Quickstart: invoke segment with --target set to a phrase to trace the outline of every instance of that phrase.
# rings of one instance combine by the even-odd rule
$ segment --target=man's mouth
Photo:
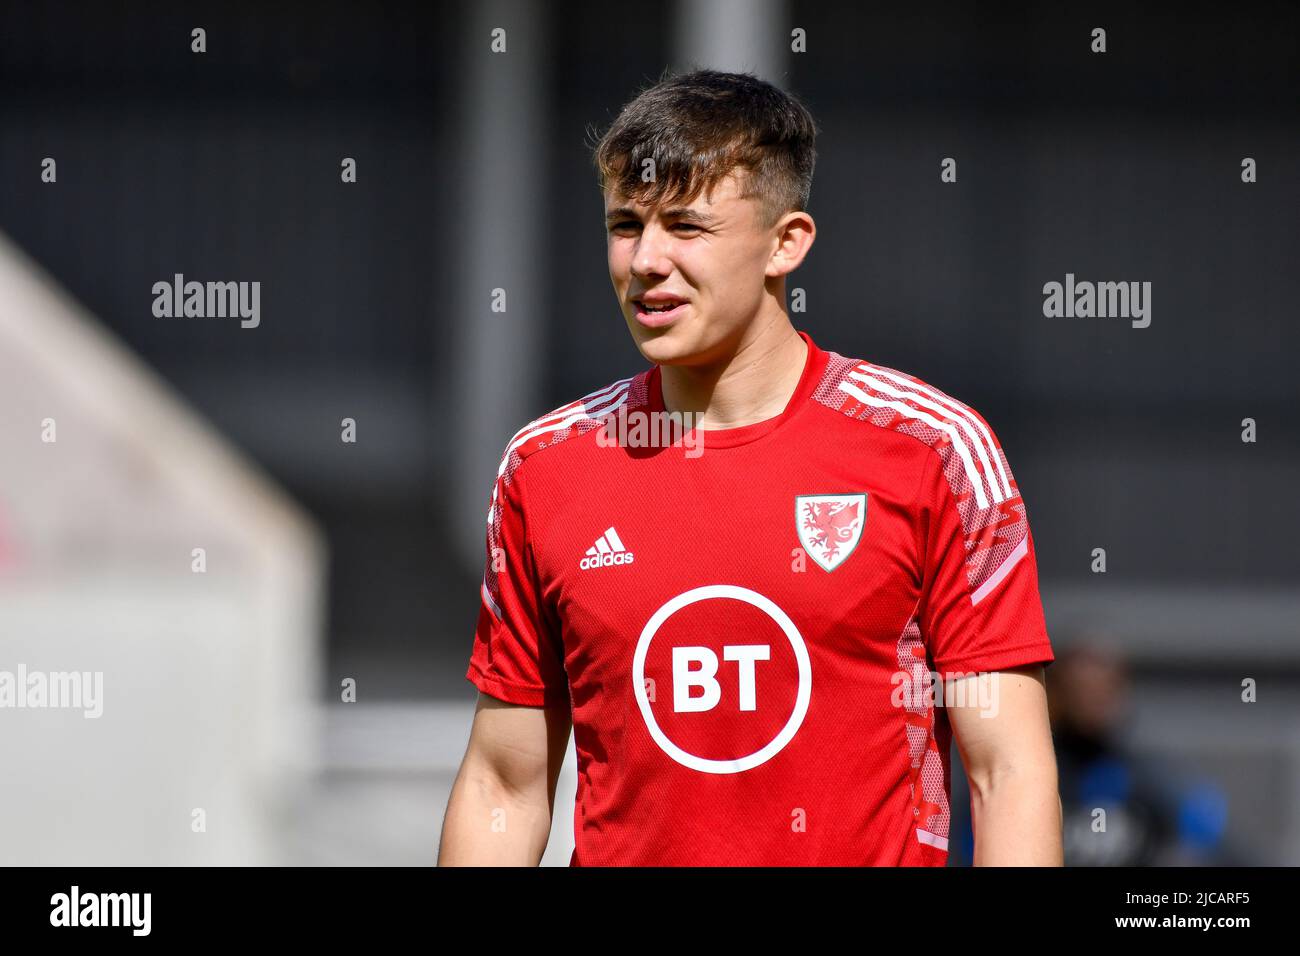
[[[659,327],[675,319],[684,309],[688,302],[680,299],[657,299],[649,301],[638,298],[633,300],[637,319],[644,325],[652,327]]]

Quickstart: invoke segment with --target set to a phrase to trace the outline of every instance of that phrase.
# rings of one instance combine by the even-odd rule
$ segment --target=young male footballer
[[[807,209],[815,158],[813,118],[795,98],[748,74],[701,71],[664,79],[629,103],[597,145],[611,281],[636,346],[652,366],[530,422],[509,440],[492,490],[480,611],[467,678],[481,690],[467,750],[447,806],[439,863],[537,865],[547,844],[558,772],[572,727],[579,769],[572,865],[945,865],[949,835],[950,742],[954,733],[970,781],[976,865],[1061,865],[1061,814],[1042,672],[1051,659],[1025,505],[992,427],[970,407],[910,374],[822,349],[789,321],[785,282],[814,244],[815,224]]]

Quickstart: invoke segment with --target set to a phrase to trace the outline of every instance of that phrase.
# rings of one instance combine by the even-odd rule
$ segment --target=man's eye
[[[623,230],[639,228],[640,224],[636,221],[628,220],[612,224],[609,228],[611,232],[617,232]],[[701,228],[699,225],[691,223],[678,223],[669,228],[674,231],[683,230],[699,231]]]

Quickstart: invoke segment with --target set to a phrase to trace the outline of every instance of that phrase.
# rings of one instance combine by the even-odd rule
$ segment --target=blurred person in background
[[[1047,671],[1048,705],[1057,758],[1063,814],[1064,853],[1066,866],[1137,866],[1250,865],[1226,841],[1227,801],[1221,789],[1207,779],[1193,778],[1171,761],[1133,753],[1121,733],[1128,716],[1130,679],[1127,666],[1108,638],[1098,635],[1070,642]],[[970,855],[969,815],[954,779],[954,806],[959,812],[953,864],[969,865]]]

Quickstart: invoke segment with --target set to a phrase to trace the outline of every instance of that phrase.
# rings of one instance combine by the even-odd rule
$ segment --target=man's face
[[[690,204],[648,207],[611,190],[606,191],[607,251],[611,279],[628,325],[639,350],[651,362],[673,365],[696,365],[718,360],[734,350],[761,307],[770,262],[777,246],[776,227],[764,228],[761,206],[756,198],[740,198],[739,178],[734,173],[721,180],[710,193],[704,191]],[[659,305],[669,306],[669,311],[654,312]]]

